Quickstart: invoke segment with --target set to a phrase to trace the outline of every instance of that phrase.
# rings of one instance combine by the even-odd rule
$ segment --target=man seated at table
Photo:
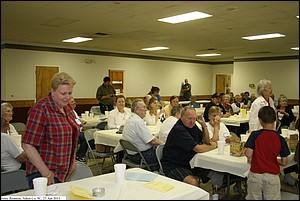
[[[178,96],[177,96],[174,95],[170,97],[170,104],[165,106],[163,109],[165,114],[165,118],[169,117],[171,115],[171,111],[172,107],[180,105],[179,104],[179,100]]]
[[[143,119],[146,115],[146,111],[147,111],[145,103],[142,99],[137,99],[133,101],[131,109],[132,114],[127,120],[124,126],[122,138],[129,141],[135,145],[141,152],[145,159],[148,164],[157,164],[157,166],[151,166],[151,171],[156,171],[159,169],[155,151],[155,147],[163,143],[163,142],[153,136],[150,131],[147,127]],[[140,163],[141,159],[140,155],[137,153],[132,153],[129,159],[136,163]]]
[[[217,144],[209,139],[209,133],[206,124],[202,115],[198,116],[198,118],[194,108],[189,106],[185,106],[181,113],[181,119],[179,119],[171,130],[168,136],[164,147],[162,161],[163,169],[166,176],[195,186],[199,187],[200,183],[199,178],[201,178],[203,182],[207,182],[210,178],[212,182],[214,189],[221,187],[223,183],[223,179],[224,175],[221,173],[206,169],[200,168],[196,168],[192,169],[189,163],[196,153],[200,153],[209,151],[216,148]],[[196,120],[202,127],[201,131],[196,124]],[[218,196],[223,198],[224,194],[224,189],[222,189],[222,195]]]

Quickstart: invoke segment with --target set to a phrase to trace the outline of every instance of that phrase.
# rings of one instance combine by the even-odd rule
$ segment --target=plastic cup
[[[225,141],[221,140],[219,140],[218,142],[217,140],[218,150],[218,154],[220,155],[224,155],[225,145]]]
[[[288,134],[288,129],[284,128],[281,129],[281,133],[283,136],[287,136]]]
[[[34,188],[35,196],[46,196],[47,190],[47,185],[48,179],[45,177],[37,177],[39,178],[34,178],[33,180],[33,184]]]
[[[116,181],[116,183],[121,184],[125,183],[125,176],[126,164],[120,163],[116,164],[114,166]]]
[[[246,134],[240,134],[241,142],[246,142],[248,137]]]

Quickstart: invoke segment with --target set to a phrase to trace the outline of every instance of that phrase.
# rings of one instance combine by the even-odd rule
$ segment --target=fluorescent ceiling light
[[[243,39],[252,40],[268,39],[269,38],[285,37],[285,35],[277,33],[273,33],[275,34],[268,34],[260,35],[252,36],[242,37]]]
[[[198,19],[205,18],[213,16],[212,15],[204,13],[198,11],[194,11],[194,12],[187,13],[170,17],[159,19],[157,20],[160,21],[174,24],[177,23],[184,22]]]
[[[78,43],[86,41],[93,40],[92,38],[77,37],[74,38],[63,40],[63,42]]]
[[[299,18],[299,16],[295,16],[298,18]]]
[[[150,51],[154,51],[159,50],[170,49],[167,47],[153,47],[149,48],[143,48],[142,50]]]
[[[219,56],[222,54],[215,53],[212,53],[208,54],[197,54],[196,56],[206,57],[211,56]]]
[[[299,47],[293,47],[295,48],[290,48],[294,50],[299,50]]]

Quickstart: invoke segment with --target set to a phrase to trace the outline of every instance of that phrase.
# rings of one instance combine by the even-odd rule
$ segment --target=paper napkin
[[[160,182],[147,182],[149,183],[145,183],[144,186],[148,188],[156,190],[162,192],[166,192],[176,187],[174,186],[169,184],[165,184]]]

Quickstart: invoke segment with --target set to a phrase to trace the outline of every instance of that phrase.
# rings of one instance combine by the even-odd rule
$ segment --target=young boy
[[[251,160],[251,165],[250,172],[248,176],[247,185],[247,195],[246,200],[281,200],[281,195],[280,191],[281,185],[279,176],[280,172],[280,166],[287,166],[287,157],[290,153],[288,146],[284,138],[280,134],[276,133],[275,128],[276,114],[273,108],[269,106],[264,106],[259,110],[258,117],[263,129],[252,132],[247,141],[245,145],[245,154],[247,158]],[[278,155],[280,158],[276,159]]]

